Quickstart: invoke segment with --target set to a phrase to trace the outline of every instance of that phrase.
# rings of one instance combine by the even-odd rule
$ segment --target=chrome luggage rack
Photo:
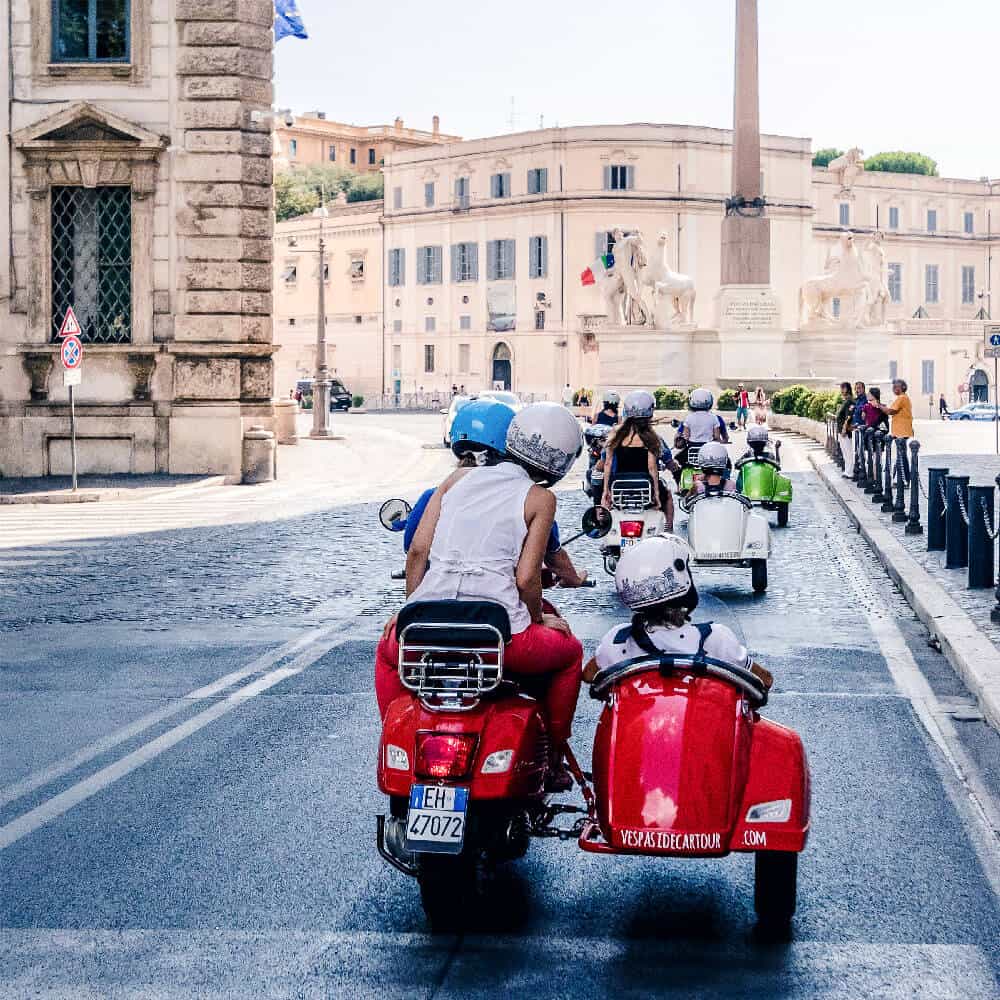
[[[399,635],[399,672],[402,685],[417,695],[427,708],[453,711],[473,708],[482,696],[497,689],[501,684],[503,672],[504,637],[499,629],[490,624],[431,622],[410,623]]]
[[[615,508],[625,511],[641,511],[646,509],[652,504],[652,488],[649,483],[636,480],[619,480],[612,484],[611,493],[612,503]]]

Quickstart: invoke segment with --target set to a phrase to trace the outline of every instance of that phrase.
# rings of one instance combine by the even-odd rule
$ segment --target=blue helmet
[[[514,416],[514,410],[504,403],[494,400],[481,399],[471,401],[460,407],[455,416],[451,430],[451,447],[454,454],[460,458],[468,451],[483,451],[489,449],[501,455],[505,453],[507,430]]]

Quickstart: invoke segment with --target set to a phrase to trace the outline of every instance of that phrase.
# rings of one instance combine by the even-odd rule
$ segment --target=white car
[[[519,397],[513,392],[502,390],[488,390],[478,394],[479,398],[493,399],[507,405],[516,412],[524,407]]]

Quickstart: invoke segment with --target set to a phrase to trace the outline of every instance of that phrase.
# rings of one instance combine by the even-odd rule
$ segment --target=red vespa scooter
[[[493,602],[433,601],[404,606],[397,619],[400,679],[407,692],[391,703],[383,722],[378,765],[378,785],[389,798],[389,814],[377,816],[377,844],[380,854],[395,868],[419,880],[422,903],[433,927],[444,929],[463,919],[474,894],[481,866],[517,859],[527,853],[531,836],[569,836],[551,825],[555,815],[586,812],[578,806],[551,804],[544,789],[549,765],[550,740],[538,701],[504,675],[504,648],[512,636],[506,610]],[[607,511],[590,509],[584,514],[581,534],[600,539],[611,527]]]
[[[605,702],[595,735],[593,770],[596,803],[579,836],[579,846],[590,853],[650,855],[672,857],[721,857],[733,852],[755,853],[755,910],[763,923],[788,923],[795,911],[798,855],[805,847],[810,821],[810,775],[802,741],[794,731],[759,717],[768,692],[755,674],[700,653],[690,656],[651,654],[622,662],[596,675],[590,695]],[[703,642],[709,626],[699,625]]]

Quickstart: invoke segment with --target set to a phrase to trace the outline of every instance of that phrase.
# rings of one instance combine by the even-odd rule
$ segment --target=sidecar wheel
[[[785,503],[779,505],[777,512],[777,523],[779,527],[787,527],[789,520],[789,504]]]
[[[421,902],[432,933],[449,933],[459,931],[463,922],[467,922],[470,909],[474,904],[477,891],[478,866],[476,857],[464,851],[461,855],[421,854],[417,879],[420,888]]]
[[[605,572],[609,575],[614,576],[617,568],[618,561],[618,557],[614,555],[608,555],[604,557],[604,566]]]
[[[755,882],[754,903],[755,911],[761,923],[773,926],[786,925],[792,920],[796,907],[797,883],[797,864],[798,854],[794,852],[758,852],[755,856]]]
[[[752,561],[751,565],[752,579],[752,587],[755,593],[762,593],[766,591],[768,583],[767,560],[757,559]]]

